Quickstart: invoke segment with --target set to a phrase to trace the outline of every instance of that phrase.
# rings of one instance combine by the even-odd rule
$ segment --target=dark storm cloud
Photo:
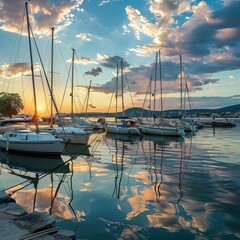
[[[206,62],[199,60],[201,61],[194,61],[189,64],[186,64],[186,66],[188,70],[191,74],[213,73],[215,73],[221,71],[234,70],[239,69],[240,65],[240,62],[236,61],[236,59],[222,59],[220,60],[216,60],[213,62]]]
[[[240,42],[238,45],[235,45],[237,46],[233,48],[233,55],[238,58],[240,58]]]
[[[239,15],[240,11],[240,1],[236,1],[226,6],[222,9],[216,11],[212,13],[212,17],[215,21],[207,23],[200,24],[195,27],[192,31],[187,34],[187,37],[183,43],[183,48],[192,55],[195,56],[200,57],[209,55],[211,50],[215,48],[220,49],[226,46],[233,47],[239,46],[240,32],[240,19]],[[228,30],[229,29],[234,29],[234,33],[225,37],[221,38],[217,37],[219,32]],[[225,31],[223,34],[224,35],[228,34]],[[236,56],[239,56],[239,50],[238,53]]]
[[[180,65],[176,63],[170,61],[166,61],[162,63],[162,78],[165,80],[175,80],[177,79],[180,72]]]
[[[166,81],[169,80],[177,80],[180,70],[179,64],[169,61],[165,61],[161,63],[162,75],[162,79]],[[154,78],[154,71],[155,64],[153,63],[154,64],[143,66],[145,65],[143,65],[136,67],[131,67],[129,73],[127,73],[128,77],[128,79],[132,79],[135,75],[139,75],[139,74],[143,77],[149,80],[151,76]],[[159,77],[157,77],[157,80],[159,80]],[[136,78],[135,81],[136,83]]]
[[[150,79],[151,71],[152,73],[153,65],[142,66],[144,65],[136,67],[131,67],[126,74],[126,78],[124,76],[124,91],[128,90],[125,78],[130,86],[130,91],[137,95],[147,94],[146,93]],[[219,79],[211,79],[211,75],[193,74],[192,72],[198,72],[202,69],[197,67],[190,73],[189,70],[187,75],[186,73],[186,79],[188,83],[189,87],[189,91],[201,91],[203,86],[210,84],[217,84],[219,81]],[[162,72],[163,76],[162,78],[163,82],[176,82],[177,87],[177,82],[180,72],[180,68],[179,64],[173,62],[167,61],[162,63]],[[115,89],[116,78],[114,77],[109,81],[103,84],[96,86],[92,86],[90,90],[97,92],[101,92],[106,94],[113,93]],[[171,89],[172,92],[176,92],[180,90],[177,88],[175,89]],[[159,81],[159,79],[156,80]],[[200,64],[195,64],[198,65]],[[144,89],[145,86],[145,91]]]
[[[215,84],[220,81],[218,80],[220,79],[202,79],[204,80],[191,81],[191,85],[194,87],[204,86],[205,85],[211,84]],[[194,90],[196,90],[199,88],[194,88]]]
[[[238,0],[230,3],[230,4],[225,6],[225,8],[213,12],[213,18],[222,20],[218,23],[218,25],[219,27],[224,28],[234,27],[238,28],[240,24],[240,19],[239,15],[240,11],[240,1]]]
[[[111,80],[103,84],[95,86],[91,86],[91,91],[95,92],[99,92],[107,94],[112,93],[114,92],[115,88],[116,78],[112,78]]]
[[[94,92],[99,92],[107,94],[114,93],[116,89],[116,77],[113,77],[111,80],[103,84],[99,85],[95,86],[97,85],[91,87],[91,90]],[[123,84],[123,88],[124,92],[128,89],[128,85],[125,80],[124,78]],[[118,81],[118,88],[120,93],[120,88],[122,87],[121,82],[122,81]],[[128,78],[128,83],[131,84],[132,84],[131,79],[130,82]]]
[[[201,87],[195,87],[193,91],[200,91],[204,89]]]
[[[97,76],[102,72],[102,69],[99,67],[95,68],[93,68],[89,71],[85,72],[85,75],[91,75],[96,77]]]
[[[115,69],[117,68],[117,64],[122,60],[123,60],[123,64],[124,68],[128,67],[131,65],[128,62],[121,57],[119,56],[113,56],[111,57],[106,58],[99,64],[102,66],[109,68]]]
[[[209,55],[211,47],[210,46],[215,40],[214,35],[215,37],[215,29],[214,27],[209,25],[209,24],[204,23],[204,24],[199,25],[191,32],[190,36],[186,41],[184,48],[187,47],[191,54],[198,57],[203,56]]]

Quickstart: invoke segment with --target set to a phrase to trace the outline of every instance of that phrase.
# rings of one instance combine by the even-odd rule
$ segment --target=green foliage
[[[10,117],[19,113],[24,107],[22,100],[20,97],[18,93],[11,93],[1,92],[0,95],[0,114],[1,112],[4,116],[8,116]]]

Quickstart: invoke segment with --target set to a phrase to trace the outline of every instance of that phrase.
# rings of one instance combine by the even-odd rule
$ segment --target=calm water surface
[[[82,149],[77,146],[70,146],[61,157],[57,158],[20,156],[1,152],[1,163],[0,188],[12,195],[16,202],[26,208],[28,212],[35,211],[45,211],[54,215],[58,226],[75,231],[78,239],[236,239],[240,239],[240,146],[239,142],[240,124],[235,128],[205,128],[198,131],[195,136],[187,136],[183,138],[144,137],[140,139],[136,137],[122,137],[115,135],[97,134],[93,135],[93,142],[88,149]]]

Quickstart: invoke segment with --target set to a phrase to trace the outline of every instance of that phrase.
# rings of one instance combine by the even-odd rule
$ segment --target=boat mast
[[[88,89],[87,95],[86,108],[86,114],[87,116],[88,109],[88,105],[90,93],[91,85],[92,80],[90,80],[90,83]]]
[[[182,89],[182,56],[180,53],[180,96],[181,100],[180,109],[180,119],[182,119],[183,108],[183,104]]]
[[[157,73],[157,68],[158,56],[158,52],[156,52],[155,63],[155,71],[154,86],[153,101],[153,119],[155,123],[156,117],[156,89]]]
[[[56,28],[52,27],[51,27],[52,39],[51,54],[51,91],[53,95],[53,59],[54,43],[54,29]],[[51,116],[50,127],[53,127],[53,102],[51,99]]]
[[[161,60],[161,50],[158,51],[159,63],[159,68],[160,84],[160,96],[161,112],[161,121],[162,123],[163,113],[163,103],[162,92],[163,94],[162,89],[162,75]]]
[[[121,92],[122,106],[122,114],[124,118],[125,115],[125,109],[124,104],[123,89],[123,62],[122,58],[120,62],[121,66],[120,65],[121,69]]]
[[[149,106],[148,104],[149,114],[148,115],[150,119],[152,116],[152,112],[151,114],[152,108],[152,97],[151,99],[152,93],[152,71],[151,73],[150,77],[149,81],[150,79],[149,84],[150,82],[149,87],[149,94],[150,92],[149,97]]]
[[[115,117],[116,115],[115,120],[116,121],[117,121],[117,117],[118,105],[118,78],[119,74],[118,63],[117,64],[117,69],[116,84],[116,90],[115,94],[116,106],[116,110],[115,115],[116,113]]]
[[[71,95],[70,93],[71,99],[71,116],[73,120],[73,91],[74,77],[74,59],[75,55],[74,57],[75,49],[72,48],[72,78],[71,91]]]
[[[38,118],[37,107],[36,92],[35,87],[34,70],[33,62],[32,49],[31,42],[30,29],[30,25],[28,13],[28,6],[27,2],[25,2],[25,6],[27,22],[28,35],[29,45],[30,56],[31,66],[32,83],[34,99],[34,104],[35,110],[33,118],[36,125],[36,131],[40,130],[38,128]]]

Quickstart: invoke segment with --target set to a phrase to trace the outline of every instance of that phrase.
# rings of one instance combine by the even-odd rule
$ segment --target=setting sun
[[[37,108],[38,111],[42,111],[43,109],[43,108],[40,104]]]

